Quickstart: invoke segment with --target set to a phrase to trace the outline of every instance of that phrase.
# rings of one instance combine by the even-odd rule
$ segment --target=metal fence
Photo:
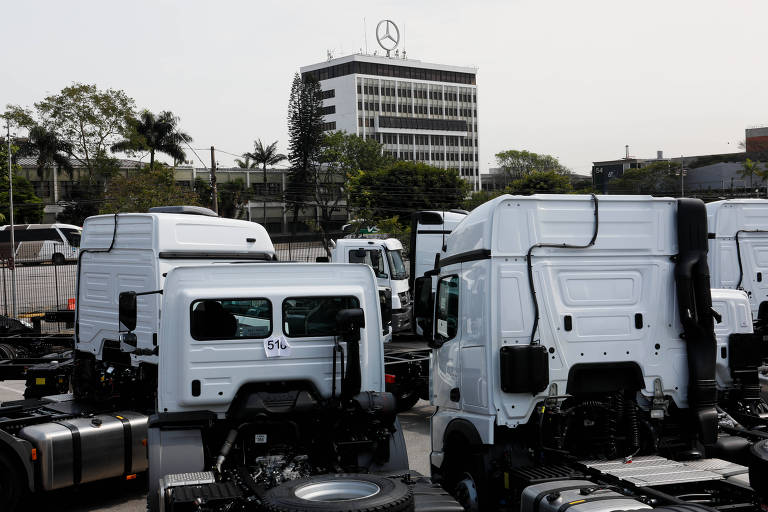
[[[271,236],[275,249],[278,261],[311,262],[315,262],[318,257],[328,257],[328,252],[321,233],[300,233],[293,235],[275,234]],[[328,234],[330,239],[334,239],[344,236],[341,232]]]
[[[62,311],[74,308],[76,277],[77,265],[72,262],[68,262],[64,264],[55,264],[50,261],[16,263],[15,268],[11,266],[9,260],[3,258],[0,262],[0,314],[9,317],[13,316],[15,298],[16,318],[35,321],[43,317],[46,311]],[[43,322],[41,326],[42,330],[48,332],[60,330],[64,326],[57,324],[47,324]],[[13,289],[14,274],[15,276],[15,295]]]

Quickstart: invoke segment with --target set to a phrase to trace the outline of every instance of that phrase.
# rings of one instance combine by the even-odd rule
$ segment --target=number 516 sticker
[[[264,340],[264,347],[267,358],[286,356],[291,356],[291,347],[286,339],[281,335],[270,338]]]

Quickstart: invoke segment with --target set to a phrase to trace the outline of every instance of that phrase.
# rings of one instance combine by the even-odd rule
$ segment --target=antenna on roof
[[[367,26],[366,19],[365,17],[363,18],[364,24],[364,38],[365,52],[366,56],[368,54],[367,37]]]

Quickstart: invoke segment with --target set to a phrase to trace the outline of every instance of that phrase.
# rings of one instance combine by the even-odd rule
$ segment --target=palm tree
[[[750,159],[748,157],[743,164],[742,168],[739,172],[742,178],[749,177],[750,181],[749,187],[752,188],[753,181],[753,177],[759,170],[758,164]]]
[[[59,139],[55,133],[46,129],[42,126],[36,125],[30,129],[28,139],[22,146],[20,153],[25,156],[37,156],[37,174],[42,180],[45,167],[52,165],[57,166],[66,170],[71,174],[73,169],[68,157],[64,154],[71,154],[73,149],[70,143]]]
[[[36,125],[30,129],[28,138],[26,142],[22,144],[20,154],[27,156],[37,156],[37,171],[38,177],[42,180],[45,168],[49,166],[53,166],[54,196],[54,201],[58,201],[58,191],[56,171],[56,167],[66,170],[72,179],[73,173],[73,166],[66,155],[72,153],[73,149],[73,145],[66,141],[60,140],[54,132],[42,126]]]
[[[264,195],[263,206],[263,224],[266,229],[266,201],[267,179],[267,165],[274,165],[288,158],[286,156],[277,152],[277,140],[265,147],[260,139],[254,141],[254,152],[245,154],[259,164],[262,164],[263,172]]]
[[[249,169],[258,168],[258,162],[252,162],[249,153],[243,154],[244,160],[238,159],[240,158],[235,158],[234,160],[236,164],[239,168]]]
[[[155,152],[163,153],[173,158],[175,162],[184,160],[185,154],[182,148],[182,144],[192,142],[191,136],[177,129],[179,118],[169,111],[163,111],[157,116],[148,110],[143,110],[138,118],[131,121],[131,132],[128,138],[118,142],[111,147],[112,152],[133,151],[150,151],[150,168],[154,168]]]

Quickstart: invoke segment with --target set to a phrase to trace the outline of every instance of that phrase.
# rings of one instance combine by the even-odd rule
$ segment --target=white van
[[[76,261],[78,257],[82,228],[74,225],[54,223],[56,224],[22,224],[14,225],[15,259],[16,263],[37,263],[49,261],[55,264],[62,264],[68,261]],[[0,253],[7,258],[11,255],[10,244],[10,225],[0,226]]]

